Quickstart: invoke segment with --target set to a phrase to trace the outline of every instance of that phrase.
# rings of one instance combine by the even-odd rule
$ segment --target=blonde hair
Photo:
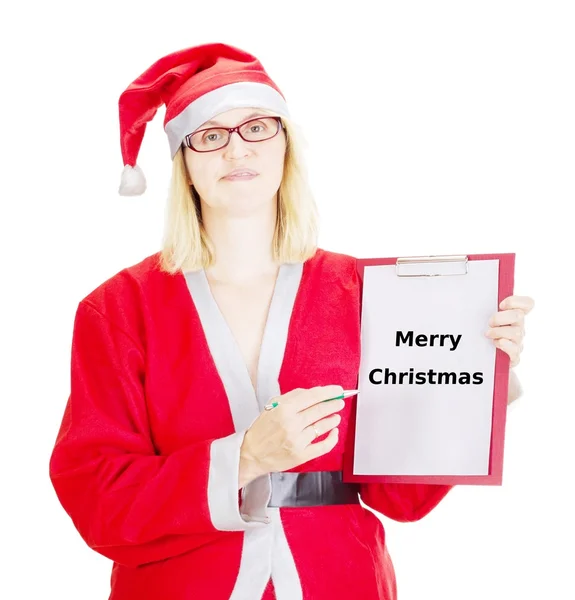
[[[277,218],[272,247],[274,260],[283,263],[303,262],[316,253],[319,222],[317,207],[309,185],[303,156],[304,138],[294,123],[282,116],[282,121],[286,137],[286,147],[283,176],[277,195]],[[202,223],[200,200],[196,191],[190,186],[182,148],[180,148],[174,158],[166,213],[164,234],[160,256],[160,265],[162,270],[172,274],[178,271],[193,271],[213,265],[215,261],[215,249],[207,236]],[[269,111],[261,110],[262,114],[275,115]]]

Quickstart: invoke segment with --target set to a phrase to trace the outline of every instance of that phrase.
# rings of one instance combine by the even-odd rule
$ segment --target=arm
[[[509,372],[508,402],[508,405],[510,405],[523,395],[523,390],[515,372],[512,367]]]
[[[262,476],[254,483],[258,493],[251,496],[258,500],[240,514],[238,489],[254,477],[250,470],[239,482],[240,450],[245,432],[238,432],[226,437],[197,442],[167,456],[157,455],[151,439],[143,390],[144,358],[140,349],[126,333],[113,325],[90,304],[80,302],[74,324],[71,369],[71,390],[58,436],[50,460],[50,477],[58,498],[84,540],[92,549],[121,564],[135,566],[181,554],[233,532],[264,526],[268,521],[265,512],[268,479]]]
[[[391,519],[401,522],[413,522],[421,519],[431,512],[454,486],[435,484],[388,483],[370,483],[360,485],[360,495],[363,502],[378,512]]]

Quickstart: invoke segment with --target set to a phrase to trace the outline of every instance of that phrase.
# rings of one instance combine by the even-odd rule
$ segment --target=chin
[[[244,214],[262,209],[272,205],[275,198],[274,194],[269,194],[263,195],[251,193],[252,194],[238,194],[233,197],[228,199],[224,204],[231,212],[240,212]]]

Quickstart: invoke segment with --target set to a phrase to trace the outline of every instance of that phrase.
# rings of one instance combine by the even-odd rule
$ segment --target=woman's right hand
[[[273,472],[285,471],[332,451],[338,440],[338,428],[341,418],[337,413],[345,407],[345,400],[322,401],[343,394],[343,388],[338,385],[327,385],[307,389],[297,388],[283,395],[272,398],[268,402],[277,401],[279,405],[271,410],[262,412],[246,432],[240,451],[240,487],[244,487],[250,481],[261,475]],[[328,437],[314,444],[315,438],[329,432]]]

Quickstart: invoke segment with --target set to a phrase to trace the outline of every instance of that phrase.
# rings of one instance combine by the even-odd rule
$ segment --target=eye
[[[213,142],[217,141],[220,136],[221,138],[221,134],[218,132],[212,132],[210,133],[205,133],[203,137],[203,141],[208,142]]]
[[[272,126],[276,124],[274,120],[272,125],[266,117],[249,121],[242,126],[242,133],[248,140],[257,141],[267,139],[272,131]]]

